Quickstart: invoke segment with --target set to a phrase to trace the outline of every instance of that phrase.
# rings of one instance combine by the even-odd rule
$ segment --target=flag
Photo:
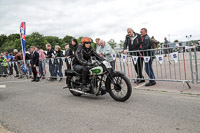
[[[26,70],[25,59],[25,44],[26,30],[26,23],[25,22],[21,22],[20,29],[20,33],[21,41],[22,51],[23,59],[22,66],[23,64]]]
[[[138,56],[132,56],[133,61],[135,65],[137,64]]]
[[[123,54],[121,54],[123,61],[124,62],[126,62],[126,59],[127,55]]]
[[[150,59],[150,56],[144,56],[144,59],[145,63],[148,63]]]
[[[63,63],[65,61],[65,57],[63,57],[62,59]]]
[[[113,58],[114,61],[116,58],[116,54],[112,54]]]
[[[159,63],[162,64],[164,60],[164,55],[156,55],[156,58]]]
[[[71,64],[71,58],[68,58],[68,63]]]
[[[174,60],[176,63],[178,60],[178,52],[175,52],[170,54],[171,56]]]

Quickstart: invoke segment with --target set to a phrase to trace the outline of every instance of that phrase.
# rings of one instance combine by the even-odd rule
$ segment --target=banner
[[[150,59],[150,56],[144,56],[144,59],[145,63],[148,63]]]
[[[156,55],[156,58],[159,63],[162,64],[164,60],[164,55]]]
[[[54,61],[54,60],[52,57],[51,59],[52,65]]]
[[[22,51],[23,59],[22,66],[23,64],[25,69],[26,69],[25,60],[25,51],[26,53],[25,48],[25,44],[26,30],[26,23],[25,22],[21,22],[20,27],[20,33],[21,41]]]
[[[133,61],[135,65],[137,64],[138,56],[132,56]]]
[[[116,54],[111,55],[113,56],[113,60],[116,60]]]
[[[68,58],[68,63],[71,64],[71,58]]]
[[[63,63],[65,60],[64,56],[62,59]]]
[[[123,54],[121,54],[123,61],[124,62],[126,62],[126,59],[127,55]]]
[[[172,58],[173,58],[175,62],[178,62],[178,52],[175,52],[170,54]]]

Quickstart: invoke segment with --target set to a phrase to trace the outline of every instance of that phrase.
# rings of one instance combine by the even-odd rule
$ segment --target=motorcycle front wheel
[[[132,91],[132,87],[130,82],[128,78],[124,75],[120,74],[115,74],[114,76],[113,74],[113,79],[108,81],[108,83],[106,87],[108,87],[109,93],[112,98],[117,101],[123,102],[127,100],[128,100],[131,95]]]

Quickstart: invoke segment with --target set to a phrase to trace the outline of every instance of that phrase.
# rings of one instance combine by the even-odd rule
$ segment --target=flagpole
[[[23,59],[23,63],[22,63],[26,70],[25,59],[25,40],[26,32],[25,34],[26,28],[26,23],[25,22],[21,22],[20,29],[20,35],[21,41],[22,51]]]

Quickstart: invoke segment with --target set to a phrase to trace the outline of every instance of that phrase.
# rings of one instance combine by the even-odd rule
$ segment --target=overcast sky
[[[46,36],[48,35],[57,36],[61,38],[68,34],[76,37],[83,36],[88,36],[94,38],[99,37],[107,41],[112,38],[118,42],[125,39],[126,29],[129,27],[133,28],[135,32],[139,33],[141,28],[147,28],[149,36],[154,36],[158,40],[162,42],[165,37],[170,38],[170,42],[176,39],[184,41],[186,40],[186,35],[192,35],[192,39],[200,39],[200,0],[129,0],[56,0],[0,0],[0,34],[4,34],[19,33],[19,28],[20,22],[25,21],[27,28],[27,34],[30,34],[36,31]]]

